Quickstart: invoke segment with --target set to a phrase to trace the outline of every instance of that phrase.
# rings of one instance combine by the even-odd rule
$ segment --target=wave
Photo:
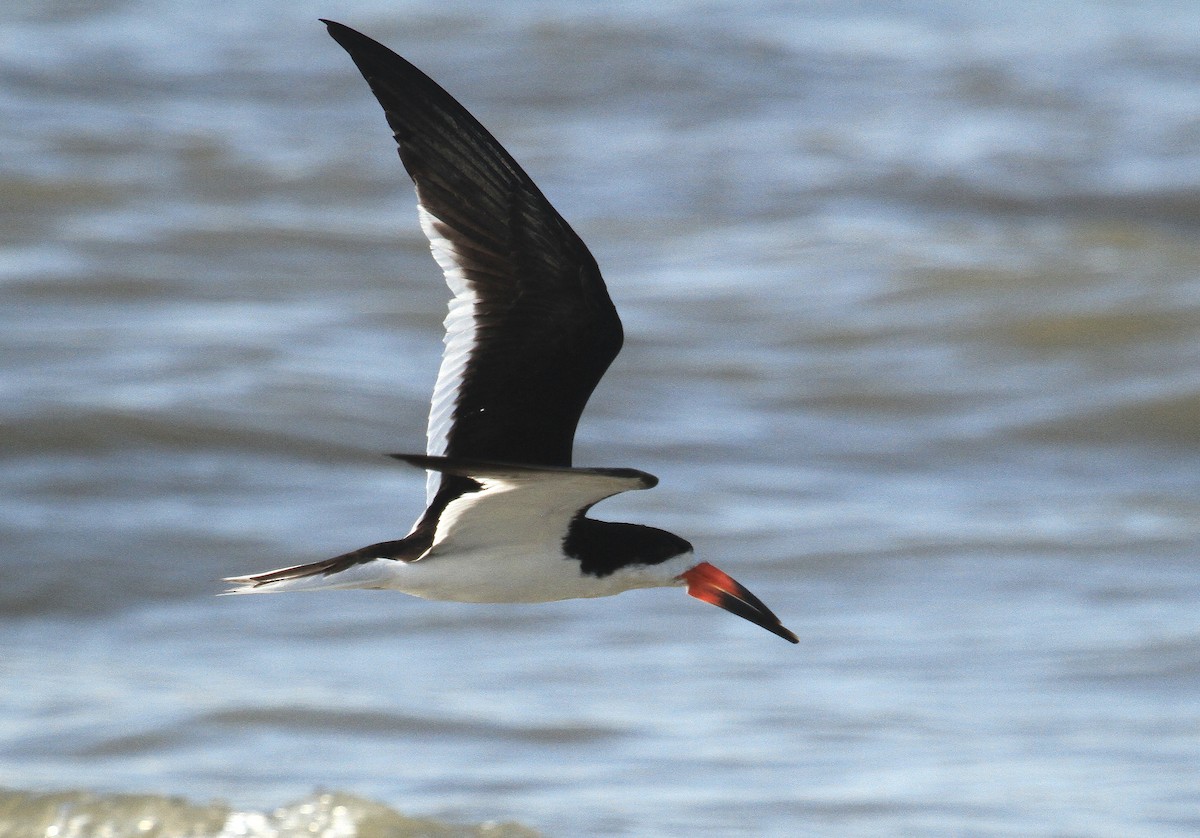
[[[237,809],[223,802],[196,803],[177,797],[148,794],[102,794],[84,790],[46,792],[0,789],[0,836],[7,838],[89,838],[93,836],[153,838],[283,838],[352,836],[400,838],[535,838],[540,833],[516,823],[456,824],[432,818],[411,817],[381,803],[343,793],[317,793],[305,799],[267,811]]]

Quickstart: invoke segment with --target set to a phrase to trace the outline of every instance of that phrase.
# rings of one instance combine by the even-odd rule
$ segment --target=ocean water
[[[1190,836],[1200,832],[1200,9],[1192,2],[862,2],[470,3],[103,0],[87,4],[16,0],[0,25],[0,788],[0,836],[180,835],[913,836]],[[539,606],[471,606],[372,592],[216,599],[220,577],[312,560],[402,534],[422,507],[423,477],[380,455],[421,449],[447,293],[416,222],[414,199],[377,104],[317,16],[338,19],[389,44],[448,87],[509,147],[596,254],[626,326],[626,348],[594,396],[576,439],[579,464],[641,467],[663,479],[658,489],[610,500],[596,514],[674,529],[763,598],[801,638],[799,647],[669,589]]]

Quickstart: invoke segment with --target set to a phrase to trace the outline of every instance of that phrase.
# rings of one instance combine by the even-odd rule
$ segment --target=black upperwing
[[[428,452],[434,456],[552,466],[570,466],[575,429],[587,400],[622,345],[622,326],[591,253],[518,164],[468,111],[425,74],[381,44],[336,22],[325,21],[333,38],[347,50],[378,99],[395,134],[401,160],[416,185],[422,224],[454,295],[447,321],[446,349],[431,409]]]

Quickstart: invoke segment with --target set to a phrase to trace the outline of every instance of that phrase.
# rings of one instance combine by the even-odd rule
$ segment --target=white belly
[[[493,549],[445,555],[430,555],[418,561],[409,563],[378,559],[362,567],[378,579],[376,587],[396,590],[426,599],[484,603],[530,603],[609,596],[631,589],[683,585],[676,577],[695,563],[691,554],[682,555],[659,565],[626,567],[606,576],[598,577],[581,573],[579,561],[553,553],[536,553],[513,545],[500,550]]]

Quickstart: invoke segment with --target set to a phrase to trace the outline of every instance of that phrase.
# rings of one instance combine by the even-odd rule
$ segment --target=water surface
[[[324,831],[346,800],[454,825],[511,820],[550,836],[803,835],[1193,835],[1200,829],[1200,563],[1200,59],[1200,13],[1192,3],[856,3],[515,3],[483,9],[458,3],[144,3],[16,4],[0,26],[0,504],[0,784],[15,790],[26,834],[43,834],[31,807],[49,792],[105,812],[138,794],[201,830],[269,831],[272,811],[301,812],[296,832]],[[579,464],[638,466],[663,478],[658,489],[608,501],[596,513],[674,529],[759,594],[803,640],[798,648],[670,590],[540,606],[466,606],[371,592],[216,600],[219,577],[307,561],[403,534],[421,507],[423,477],[379,455],[421,449],[447,293],[417,226],[413,199],[377,105],[316,16],[337,18],[392,45],[448,87],[500,137],[594,250],[626,325],[627,345],[586,412],[576,444]]]

